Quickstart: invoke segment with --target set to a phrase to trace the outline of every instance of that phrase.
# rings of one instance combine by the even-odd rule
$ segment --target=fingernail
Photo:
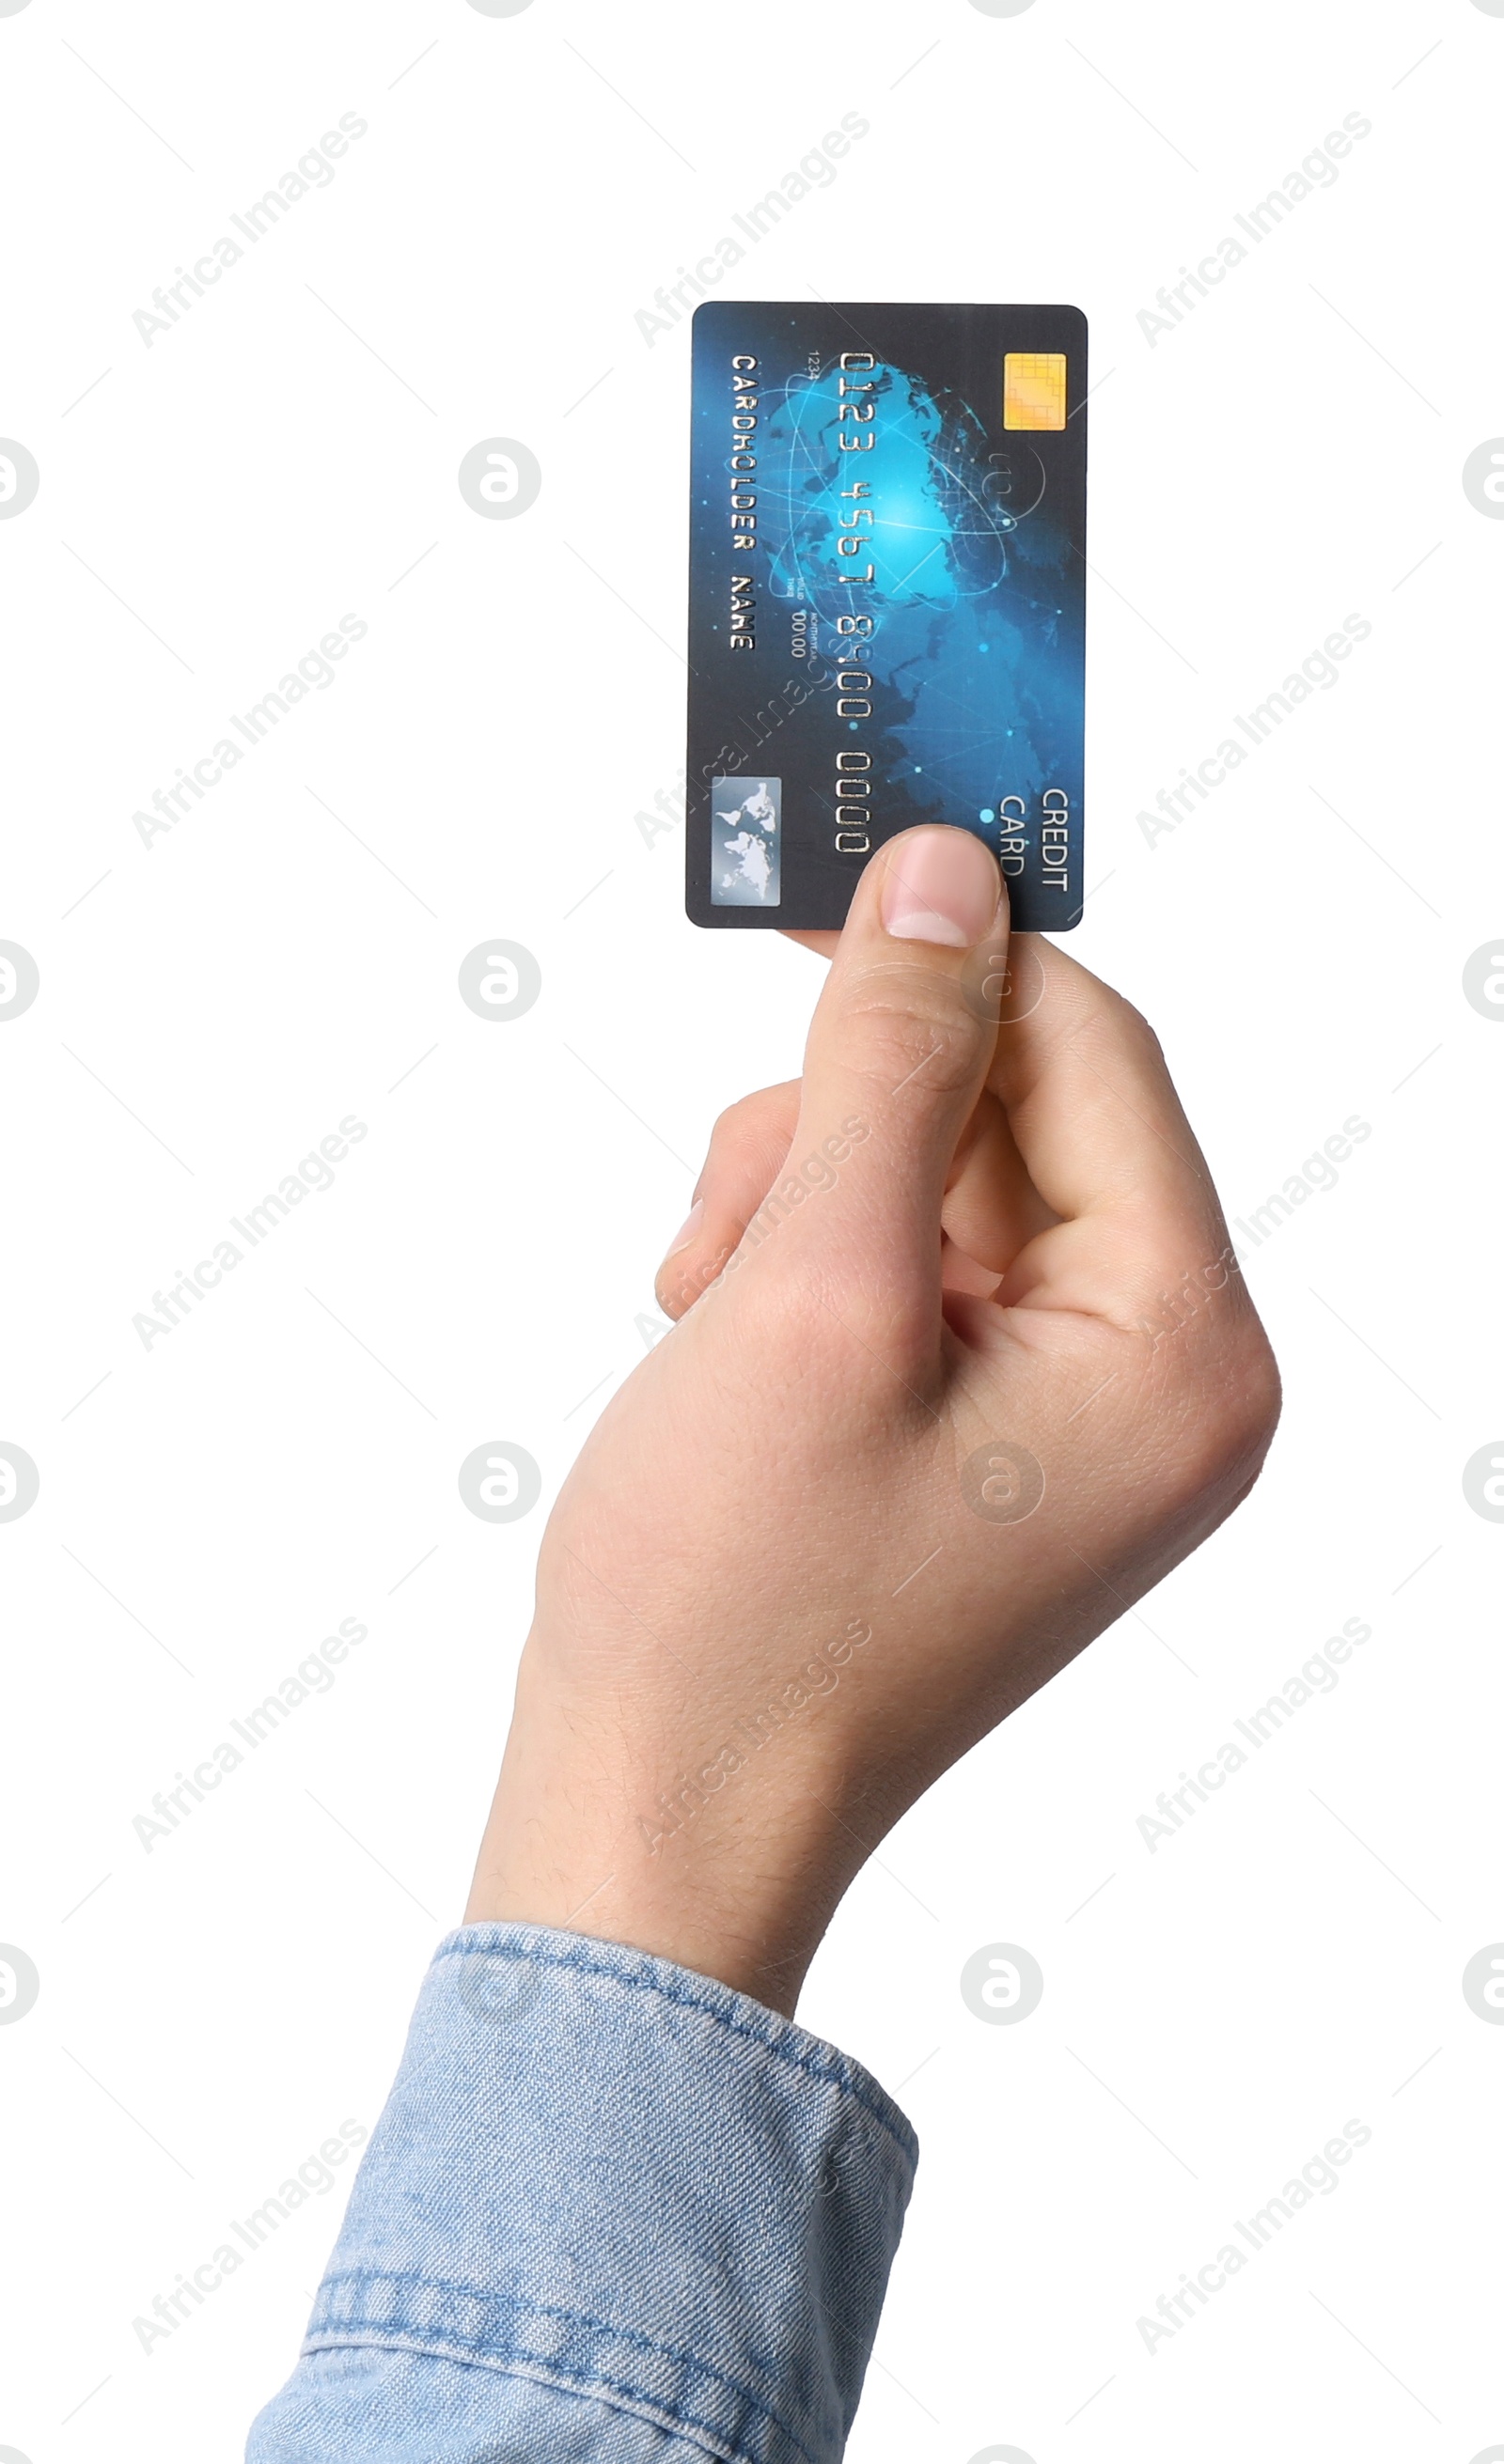
[[[960,827],[931,826],[910,835],[890,862],[882,891],[881,921],[889,935],[951,946],[971,947],[985,937],[998,910],[1000,875],[995,858],[981,840]]]
[[[704,1213],[704,1199],[700,1199],[695,1201],[683,1224],[665,1254],[665,1263],[690,1244],[698,1234]]]

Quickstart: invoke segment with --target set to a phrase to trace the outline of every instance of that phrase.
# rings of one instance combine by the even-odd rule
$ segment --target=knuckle
[[[796,1081],[753,1090],[724,1108],[715,1118],[709,1139],[709,1155],[718,1162],[758,1152],[775,1141],[797,1107],[798,1088]]]
[[[1282,1410],[1282,1381],[1275,1357],[1261,1326],[1254,1319],[1236,1349],[1230,1380],[1235,1426],[1246,1451],[1256,1451],[1260,1459],[1272,1440]]]
[[[712,1151],[737,1139],[747,1125],[757,1099],[750,1094],[740,1098],[720,1111],[713,1122],[709,1143]]]
[[[1182,1419],[1184,1449],[1195,1485],[1205,1493],[1218,1494],[1230,1486],[1245,1487],[1263,1462],[1280,1417],[1282,1391],[1277,1363],[1261,1325],[1249,1309],[1211,1350],[1210,1357],[1198,1364],[1187,1363],[1187,1377],[1183,1381]]]
[[[852,1062],[862,1074],[889,1094],[912,1079],[930,1094],[955,1094],[972,1086],[993,1039],[993,1031],[969,1012],[955,983],[914,971],[892,969],[869,978],[854,998],[847,1014]]]
[[[767,1227],[755,1221],[705,1305],[719,1313],[735,1353],[762,1392],[798,1397],[812,1429],[838,1419],[852,1445],[891,1425],[896,1412],[922,1408],[914,1398],[929,1375],[936,1348],[935,1309],[928,1293],[910,1292],[852,1254],[847,1242],[804,1237],[801,1223],[791,1221]]]
[[[714,1295],[717,1307],[726,1311],[724,1324],[735,1353],[750,1381],[763,1393],[800,1397],[816,1422],[823,1419],[826,1399],[837,1384],[835,1350],[840,1324],[816,1277],[793,1270],[776,1239],[759,1255],[742,1248],[728,1264],[726,1282]]]
[[[1116,1032],[1117,1039],[1152,1066],[1162,1069],[1166,1065],[1162,1045],[1157,1032],[1143,1013],[1121,994],[1104,987],[1109,994],[1105,1023]]]
[[[1204,1265],[1177,1276],[1166,1276],[1153,1303],[1136,1315],[1136,1339],[1147,1349],[1140,1354],[1147,1382],[1140,1392],[1158,1435],[1156,1450],[1167,1501],[1193,1509],[1241,1495],[1256,1476],[1279,1421],[1281,1382],[1273,1353],[1242,1278],[1232,1242],[1225,1239],[1216,1254],[1204,1250]]]

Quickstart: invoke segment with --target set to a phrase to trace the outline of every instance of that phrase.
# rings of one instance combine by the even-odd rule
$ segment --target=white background
[[[652,1278],[721,1105],[796,1068],[819,965],[767,935],[700,935],[682,919],[679,831],[648,842],[635,818],[680,775],[688,324],[647,344],[634,316],[852,110],[871,132],[726,281],[726,296],[1074,300],[1094,333],[1088,917],[1071,945],[1154,1018],[1232,1215],[1248,1215],[1356,1113],[1372,1135],[1249,1260],[1288,1389],[1266,1479],[1230,1527],[932,1793],[853,1888],[800,2011],[899,2094],[925,2152],[852,2453],[858,2464],[960,2464],[999,2444],[1049,2464],[1167,2456],[1468,2460],[1504,2438],[1498,2359],[1504,2038],[1462,1999],[1464,1962],[1502,1937],[1498,1529],[1464,1502],[1462,1464],[1498,1434],[1496,1027],[1463,1000],[1463,963],[1501,920],[1491,715],[1503,531],[1464,497],[1464,459],[1504,427],[1497,312],[1501,21],[1465,0],[1276,0],[1256,11],[1047,0],[1003,22],[960,0],[640,7],[548,0],[499,21],[458,0],[268,0],[253,11],[36,0],[0,25],[5,433],[35,454],[41,491],[0,533],[6,851],[0,932],[35,956],[40,996],[4,1029],[5,1372],[0,1434],[39,1464],[39,1500],[0,1532],[6,1596],[0,1935],[36,1962],[41,1996],[0,2038],[5,2118],[1,2440],[36,2463],[228,2460],[293,2356],[348,2172],[147,2355],[131,2324],[346,2119],[375,2121],[430,1947],[457,1915],[499,1750],[544,1509],[597,1411],[653,1334]],[[370,1639],[282,1730],[148,1855],[132,1821],[346,1617]],[[1152,1855],[1137,1821],[1351,1617],[1373,1628],[1342,1678]],[[350,610],[369,627],[336,673],[172,830],[144,847],[131,818]],[[350,1112],[369,1134],[187,1322],[144,1350],[131,1318]],[[1372,636],[1202,810],[1151,847],[1137,817],[1352,612]],[[149,348],[131,317],[348,111],[369,123],[336,172]],[[1135,2324],[1351,2119],[1372,2141],[1250,2267],[1151,2354]],[[1151,347],[1138,316],[1353,111],[1373,130],[1226,283]],[[459,960],[489,935],[537,953],[544,992],[525,1019],[483,1023],[456,997]],[[994,1941],[1030,1948],[1047,1989],[1027,2025],[982,2026],[957,1990],[962,1961]],[[524,518],[477,519],[455,487],[461,453],[496,434],[529,445],[544,484]],[[537,1456],[544,1504],[507,1527],[465,1511],[456,1466],[495,1438]]]

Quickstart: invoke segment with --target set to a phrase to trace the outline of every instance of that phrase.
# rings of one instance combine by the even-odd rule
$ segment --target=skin
[[[1278,1419],[1278,1373],[1232,1257],[1223,1214],[1153,1034],[1135,1009],[1049,942],[1020,939],[1000,1021],[1006,907],[990,855],[964,833],[925,830],[894,841],[868,865],[837,945],[810,1031],[802,1081],[749,1096],[717,1121],[687,1237],[659,1271],[659,1300],[675,1323],[601,1415],[550,1515],[500,1779],[481,1847],[466,1920],[525,1920],[627,1943],[718,1978],[787,2013],[841,1895],[888,1829],[948,1767],[1206,1538],[1251,1487]],[[934,839],[962,840],[991,869],[1000,911],[970,947],[894,935],[882,920],[906,869],[935,863]],[[807,1164],[803,1200],[757,1216],[770,1189]],[[1023,1448],[1043,1472],[1043,1497],[1025,1514],[1034,1487],[998,1444]]]

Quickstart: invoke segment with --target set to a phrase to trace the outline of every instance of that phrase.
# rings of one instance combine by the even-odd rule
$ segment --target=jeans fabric
[[[829,2044],[728,1987],[631,1948],[545,1928],[509,1924],[466,1926],[445,1938],[424,1981],[398,2077],[362,2164],[294,2375],[253,2426],[247,2464],[680,2464],[708,2455],[732,2464],[834,2464],[845,2447],[912,2184],[918,2147],[907,2121],[870,2075]]]

